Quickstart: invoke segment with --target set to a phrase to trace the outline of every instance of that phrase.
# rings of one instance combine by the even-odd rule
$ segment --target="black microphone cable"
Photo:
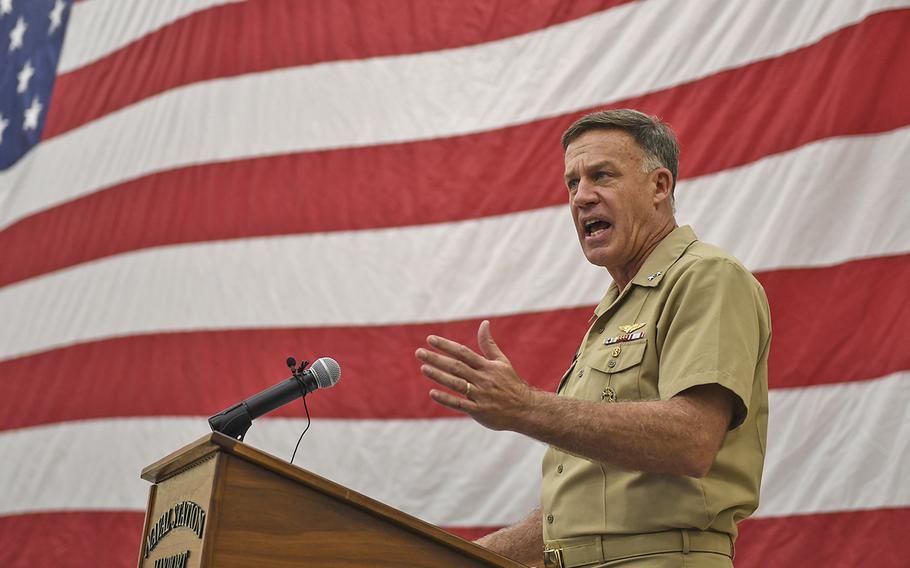
[[[289,463],[290,463],[292,466],[303,437],[311,426],[311,420],[306,399],[307,392],[301,381],[300,383],[301,397],[305,410],[307,423],[296,444]],[[308,361],[303,361],[300,366],[300,367],[295,370],[296,362],[293,357],[288,357],[286,362],[295,377],[301,374]]]
[[[307,405],[306,396],[305,392],[302,397],[302,401],[305,409],[307,422],[305,427],[298,440],[292,455],[290,462],[292,466],[300,444],[303,437],[309,429],[311,424],[311,420]],[[300,390],[304,390],[302,386]]]

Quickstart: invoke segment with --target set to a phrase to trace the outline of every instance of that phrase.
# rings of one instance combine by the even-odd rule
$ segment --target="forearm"
[[[601,403],[569,399],[541,391],[535,391],[530,410],[515,421],[517,431],[571,453],[597,461],[610,463],[627,469],[650,472],[699,476],[706,474],[721,443],[728,421],[729,413],[703,410],[714,405],[725,405],[724,393],[714,389],[707,396],[691,397],[681,396],[665,401],[661,400],[617,403]]]
[[[474,542],[479,545],[489,549],[501,555],[534,567],[542,566],[543,560],[543,547],[541,511],[538,507],[526,518],[520,522],[483,537]]]
[[[573,400],[533,388],[521,378],[492,339],[487,321],[478,330],[478,343],[485,355],[479,355],[465,346],[437,336],[430,336],[427,341],[442,354],[418,348],[416,355],[422,362],[421,373],[455,393],[433,389],[429,395],[440,404],[468,414],[484,426],[499,430],[512,430],[589,459],[639,471],[697,476],[705,475],[710,468],[731,422],[735,394],[718,384],[708,384],[689,388],[667,400],[610,403]]]

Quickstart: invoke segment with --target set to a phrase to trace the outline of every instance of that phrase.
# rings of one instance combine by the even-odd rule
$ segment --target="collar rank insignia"
[[[610,345],[615,343],[626,342],[635,340],[643,338],[645,334],[639,331],[640,332],[628,333],[623,335],[605,338],[604,345]]]
[[[662,272],[659,271],[650,275],[646,278],[648,281],[652,281],[662,275]]]
[[[626,334],[636,331],[642,328],[647,324],[643,323],[632,323],[634,324],[620,325],[619,328],[620,331]]]

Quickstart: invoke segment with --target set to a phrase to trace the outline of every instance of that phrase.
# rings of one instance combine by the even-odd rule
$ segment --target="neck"
[[[628,262],[624,265],[615,269],[608,269],[608,270],[621,293],[636,275],[643,265],[646,260],[663,239],[673,231],[677,226],[675,219],[670,218],[657,230],[652,232],[646,239],[635,256]]]

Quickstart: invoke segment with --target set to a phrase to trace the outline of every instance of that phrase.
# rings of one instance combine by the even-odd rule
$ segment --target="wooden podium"
[[[240,567],[405,567],[409,568],[514,567],[524,566],[446,532],[441,529],[219,433],[212,433],[143,469],[142,478],[152,483],[140,547],[139,568]]]

